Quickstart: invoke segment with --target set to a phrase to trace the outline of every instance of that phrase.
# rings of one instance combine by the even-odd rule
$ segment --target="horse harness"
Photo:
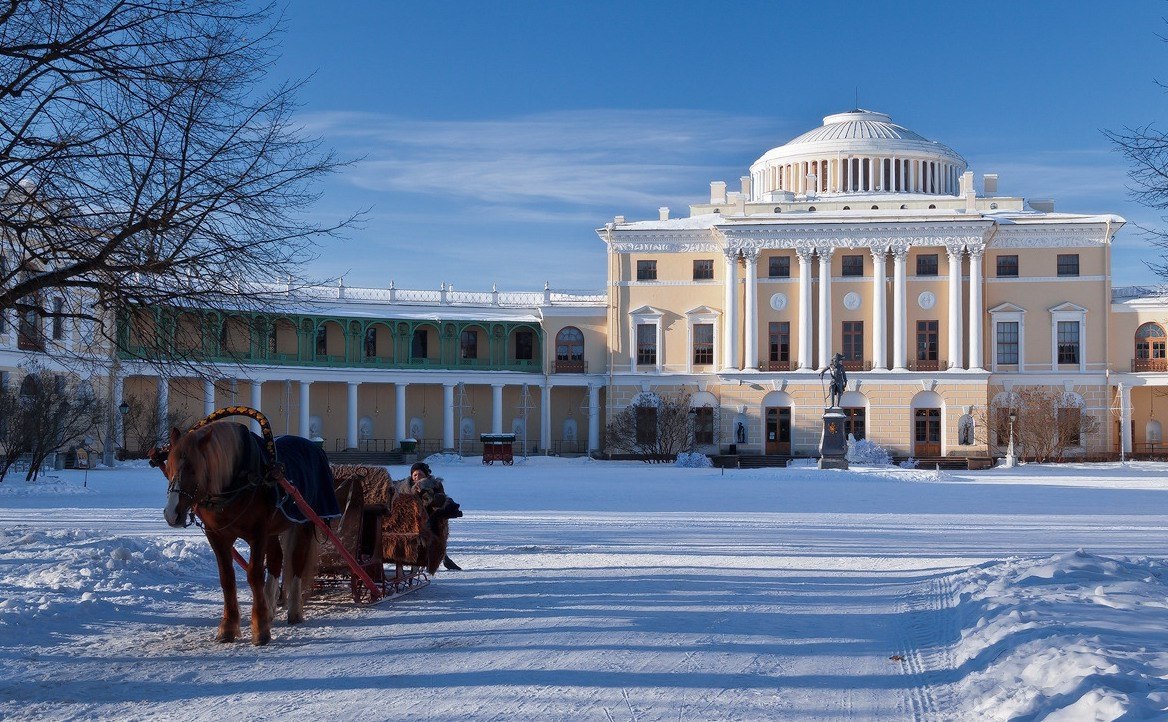
[[[187,433],[192,432],[212,422],[228,416],[245,416],[260,422],[267,456],[259,461],[259,471],[254,467],[240,469],[224,491],[199,498],[193,493],[179,487],[177,479],[170,479],[167,490],[168,494],[175,493],[189,502],[184,529],[194,524],[203,528],[195,513],[198,508],[214,511],[225,508],[241,495],[249,492],[254,494],[262,490],[275,491],[280,485],[280,478],[284,477],[284,466],[276,460],[276,449],[273,435],[266,417],[256,410],[248,407],[233,406],[221,409],[192,426]],[[149,450],[148,457],[150,466],[158,468],[168,477],[166,466],[170,450],[170,444]]]

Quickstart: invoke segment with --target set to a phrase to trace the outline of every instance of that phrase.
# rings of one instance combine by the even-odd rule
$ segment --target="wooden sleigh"
[[[445,554],[448,527],[446,519],[439,522],[435,531],[430,522],[431,511],[423,498],[412,493],[397,493],[387,471],[382,467],[347,465],[333,465],[337,499],[342,511],[336,542],[330,540],[323,545],[313,589],[322,592],[349,590],[355,603],[368,603],[399,596],[426,587]],[[346,555],[352,557],[365,575],[377,586],[379,594],[371,595],[363,580],[345,560]],[[386,565],[394,565],[387,573]]]

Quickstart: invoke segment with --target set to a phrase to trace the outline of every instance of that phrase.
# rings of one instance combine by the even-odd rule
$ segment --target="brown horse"
[[[214,420],[183,435],[177,428],[171,431],[169,451],[154,455],[151,462],[161,466],[170,483],[164,517],[172,527],[186,526],[197,517],[216,556],[220,582],[224,597],[224,611],[216,636],[218,642],[233,642],[240,633],[240,619],[233,562],[234,541],[244,539],[251,547],[246,576],[253,596],[251,620],[252,644],[263,645],[271,640],[270,626],[277,600],[278,582],[286,560],[292,575],[285,575],[285,595],[289,624],[296,624],[304,620],[303,601],[313,575],[318,549],[312,524],[291,521],[281,507],[277,488],[267,474],[271,462],[259,439],[240,423]],[[320,480],[332,496],[332,479],[324,452],[309,441],[295,437],[281,437],[274,442],[280,460],[298,456],[309,461],[307,473],[329,476]]]

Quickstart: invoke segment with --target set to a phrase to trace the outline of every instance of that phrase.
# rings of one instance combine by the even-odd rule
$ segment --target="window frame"
[[[768,257],[768,278],[791,278],[791,255],[775,255]]]
[[[713,259],[695,259],[693,262],[693,274],[692,279],[696,281],[701,280],[714,280],[714,263]]]
[[[1056,275],[1061,278],[1080,277],[1080,254],[1075,253],[1073,254],[1057,254],[1056,259]]]
[[[1015,278],[1019,277],[1019,256],[1016,254],[1000,254],[995,257],[995,263],[996,277],[1001,278]],[[1004,263],[1008,259],[1012,259],[1012,263],[1008,262]]]
[[[657,269],[657,263],[656,259],[640,259],[636,261],[636,281],[653,281],[658,280]]]
[[[916,276],[933,277],[939,276],[939,254],[933,253],[931,254],[918,254],[916,257]],[[931,273],[929,267],[931,263]]]
[[[846,277],[863,277],[864,273],[864,258],[863,254],[849,254],[841,256],[841,276]]]

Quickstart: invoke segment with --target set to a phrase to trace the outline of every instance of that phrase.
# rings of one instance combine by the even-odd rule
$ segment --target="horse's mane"
[[[249,430],[240,423],[225,421],[216,421],[181,436],[172,447],[170,454],[170,463],[176,463],[181,456],[199,460],[203,473],[196,475],[203,491],[212,496],[224,492],[231,484],[242,467],[259,466],[258,446]]]

